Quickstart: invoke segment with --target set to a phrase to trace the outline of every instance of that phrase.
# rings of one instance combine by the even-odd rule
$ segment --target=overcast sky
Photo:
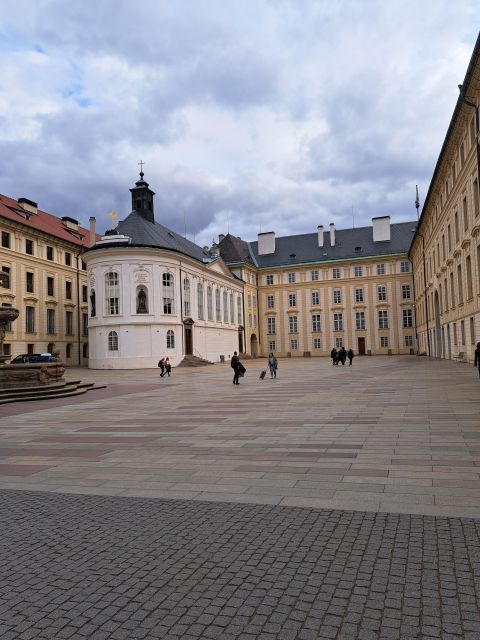
[[[89,216],[96,216],[98,232],[110,226],[107,214],[114,208],[122,220],[131,211],[129,189],[138,178],[138,161],[145,161],[145,177],[155,192],[155,219],[204,245],[226,231],[252,241],[260,230],[281,234],[315,232],[317,225],[335,222],[339,229],[354,226],[369,224],[373,216],[391,215],[393,221],[414,219],[415,183],[424,199],[479,29],[478,0],[111,0],[1,0],[0,7],[0,192],[13,198],[28,197],[56,216],[69,215],[88,225]]]

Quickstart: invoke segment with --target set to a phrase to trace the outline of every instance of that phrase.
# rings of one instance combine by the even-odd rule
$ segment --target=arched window
[[[226,325],[228,322],[228,295],[226,291],[224,291],[223,294],[223,321]]]
[[[95,290],[91,288],[90,297],[90,313],[91,317],[95,317],[96,315],[96,297]]]
[[[168,330],[167,332],[166,345],[167,349],[173,349],[175,346],[175,338],[174,331],[172,330]]]
[[[234,297],[232,293],[230,295],[230,323],[233,325],[235,322],[234,303]]]
[[[119,315],[120,311],[120,300],[119,273],[111,271],[105,274],[105,291],[106,315]]]
[[[203,296],[204,294],[203,289],[203,285],[199,282],[197,285],[197,297],[198,315],[198,319],[200,320],[204,320],[204,301]]]
[[[173,275],[167,272],[163,273],[162,280],[163,302],[163,313],[170,315],[175,313],[174,306],[174,282]]]
[[[216,322],[221,322],[221,307],[220,290],[217,288],[215,292],[215,302],[216,318]]]
[[[213,306],[212,287],[208,285],[207,290],[207,317],[209,321],[213,320]]]
[[[138,286],[136,292],[136,314],[148,314],[148,290],[143,286]]]
[[[184,317],[190,317],[191,313],[190,294],[190,280],[186,277],[183,282],[183,293]]]
[[[118,351],[118,335],[116,331],[110,331],[108,335],[108,351]]]
[[[237,297],[237,323],[238,325],[242,325],[242,302],[241,297],[239,294]]]

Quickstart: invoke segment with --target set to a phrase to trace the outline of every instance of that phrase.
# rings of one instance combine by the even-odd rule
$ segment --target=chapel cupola
[[[154,209],[153,196],[156,194],[149,188],[149,184],[144,180],[143,163],[141,163],[140,179],[135,183],[135,187],[131,188],[130,191],[132,195],[132,213],[136,213],[153,223],[154,221]]]

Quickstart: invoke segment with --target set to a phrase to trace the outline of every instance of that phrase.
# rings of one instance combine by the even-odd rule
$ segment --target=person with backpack
[[[165,373],[165,361],[163,357],[159,360],[158,365],[158,366],[160,369],[161,370],[160,377],[164,377]]]

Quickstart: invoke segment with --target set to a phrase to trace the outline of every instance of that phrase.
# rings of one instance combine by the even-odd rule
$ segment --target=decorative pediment
[[[183,323],[186,326],[191,326],[196,323],[194,321],[191,317],[186,317],[188,318],[184,318]]]
[[[232,279],[232,274],[228,268],[225,264],[222,258],[217,258],[217,259],[207,264],[207,268],[212,271],[219,273]]]

